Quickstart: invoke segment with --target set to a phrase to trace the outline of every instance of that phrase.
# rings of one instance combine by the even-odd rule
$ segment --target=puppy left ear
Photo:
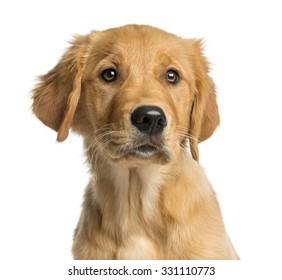
[[[71,46],[66,52],[56,66],[46,74],[39,78],[39,82],[33,90],[33,102],[32,109],[36,116],[46,125],[58,132],[57,135],[57,141],[62,142],[68,137],[69,129],[73,120],[80,97],[81,87],[81,79],[88,55],[87,52],[87,36],[77,36]]]
[[[194,53],[192,61],[196,78],[196,86],[194,98],[192,107],[191,111],[189,132],[190,136],[190,147],[191,153],[193,158],[198,161],[199,157],[198,147],[198,143],[199,143],[209,138],[213,133],[219,123],[219,115],[218,108],[216,100],[216,95],[215,86],[213,81],[208,74],[209,70],[208,63],[206,59],[202,54],[202,42],[198,40],[193,40],[194,49]]]

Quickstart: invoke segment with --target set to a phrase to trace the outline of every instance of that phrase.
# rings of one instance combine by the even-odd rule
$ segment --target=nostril
[[[167,126],[167,122],[166,118],[162,117],[160,117],[157,123],[159,125],[165,127]]]
[[[143,123],[149,123],[150,122],[150,118],[146,117],[143,118]]]

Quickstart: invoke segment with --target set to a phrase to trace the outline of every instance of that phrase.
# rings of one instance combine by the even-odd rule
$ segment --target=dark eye
[[[180,78],[178,73],[176,71],[172,70],[168,70],[166,73],[166,78],[169,83],[173,84],[177,84]]]
[[[111,68],[107,69],[104,69],[106,70],[102,71],[101,75],[102,79],[106,82],[112,82],[116,80],[117,78],[117,73],[115,69]]]

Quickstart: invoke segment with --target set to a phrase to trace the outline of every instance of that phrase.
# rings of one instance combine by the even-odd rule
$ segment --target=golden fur
[[[69,129],[83,136],[86,155],[93,175],[85,193],[81,216],[75,231],[72,251],[75,259],[237,259],[238,257],[226,233],[214,191],[198,163],[198,143],[210,137],[219,122],[214,83],[208,75],[208,64],[202,53],[201,41],[195,40],[187,40],[149,26],[129,25],[100,32],[94,31],[88,35],[76,37],[55,68],[41,77],[33,92],[33,111],[42,122],[58,132],[57,141],[63,141],[67,138]],[[149,105],[156,106],[163,110],[167,122],[162,127],[163,131],[156,135],[147,135],[135,128],[130,118],[137,107]],[[167,75],[170,69],[180,77],[175,84]],[[108,81],[113,72],[117,73],[115,79]],[[107,73],[106,78],[102,75],[106,69],[114,69]],[[191,155],[187,152],[185,144],[189,144]]]

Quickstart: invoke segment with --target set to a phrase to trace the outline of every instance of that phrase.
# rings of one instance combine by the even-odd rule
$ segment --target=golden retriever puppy
[[[33,92],[33,112],[46,125],[58,132],[56,139],[60,142],[66,140],[70,128],[83,137],[86,156],[92,172],[92,177],[86,190],[80,219],[75,230],[72,252],[75,259],[237,259],[238,257],[225,230],[220,210],[214,191],[198,163],[198,143],[210,137],[219,123],[219,117],[214,84],[208,73],[208,62],[202,54],[201,42],[197,40],[187,40],[149,26],[137,25],[128,25],[123,27],[111,29],[102,32],[94,31],[85,36],[77,36],[59,62],[51,71],[41,77]]]

